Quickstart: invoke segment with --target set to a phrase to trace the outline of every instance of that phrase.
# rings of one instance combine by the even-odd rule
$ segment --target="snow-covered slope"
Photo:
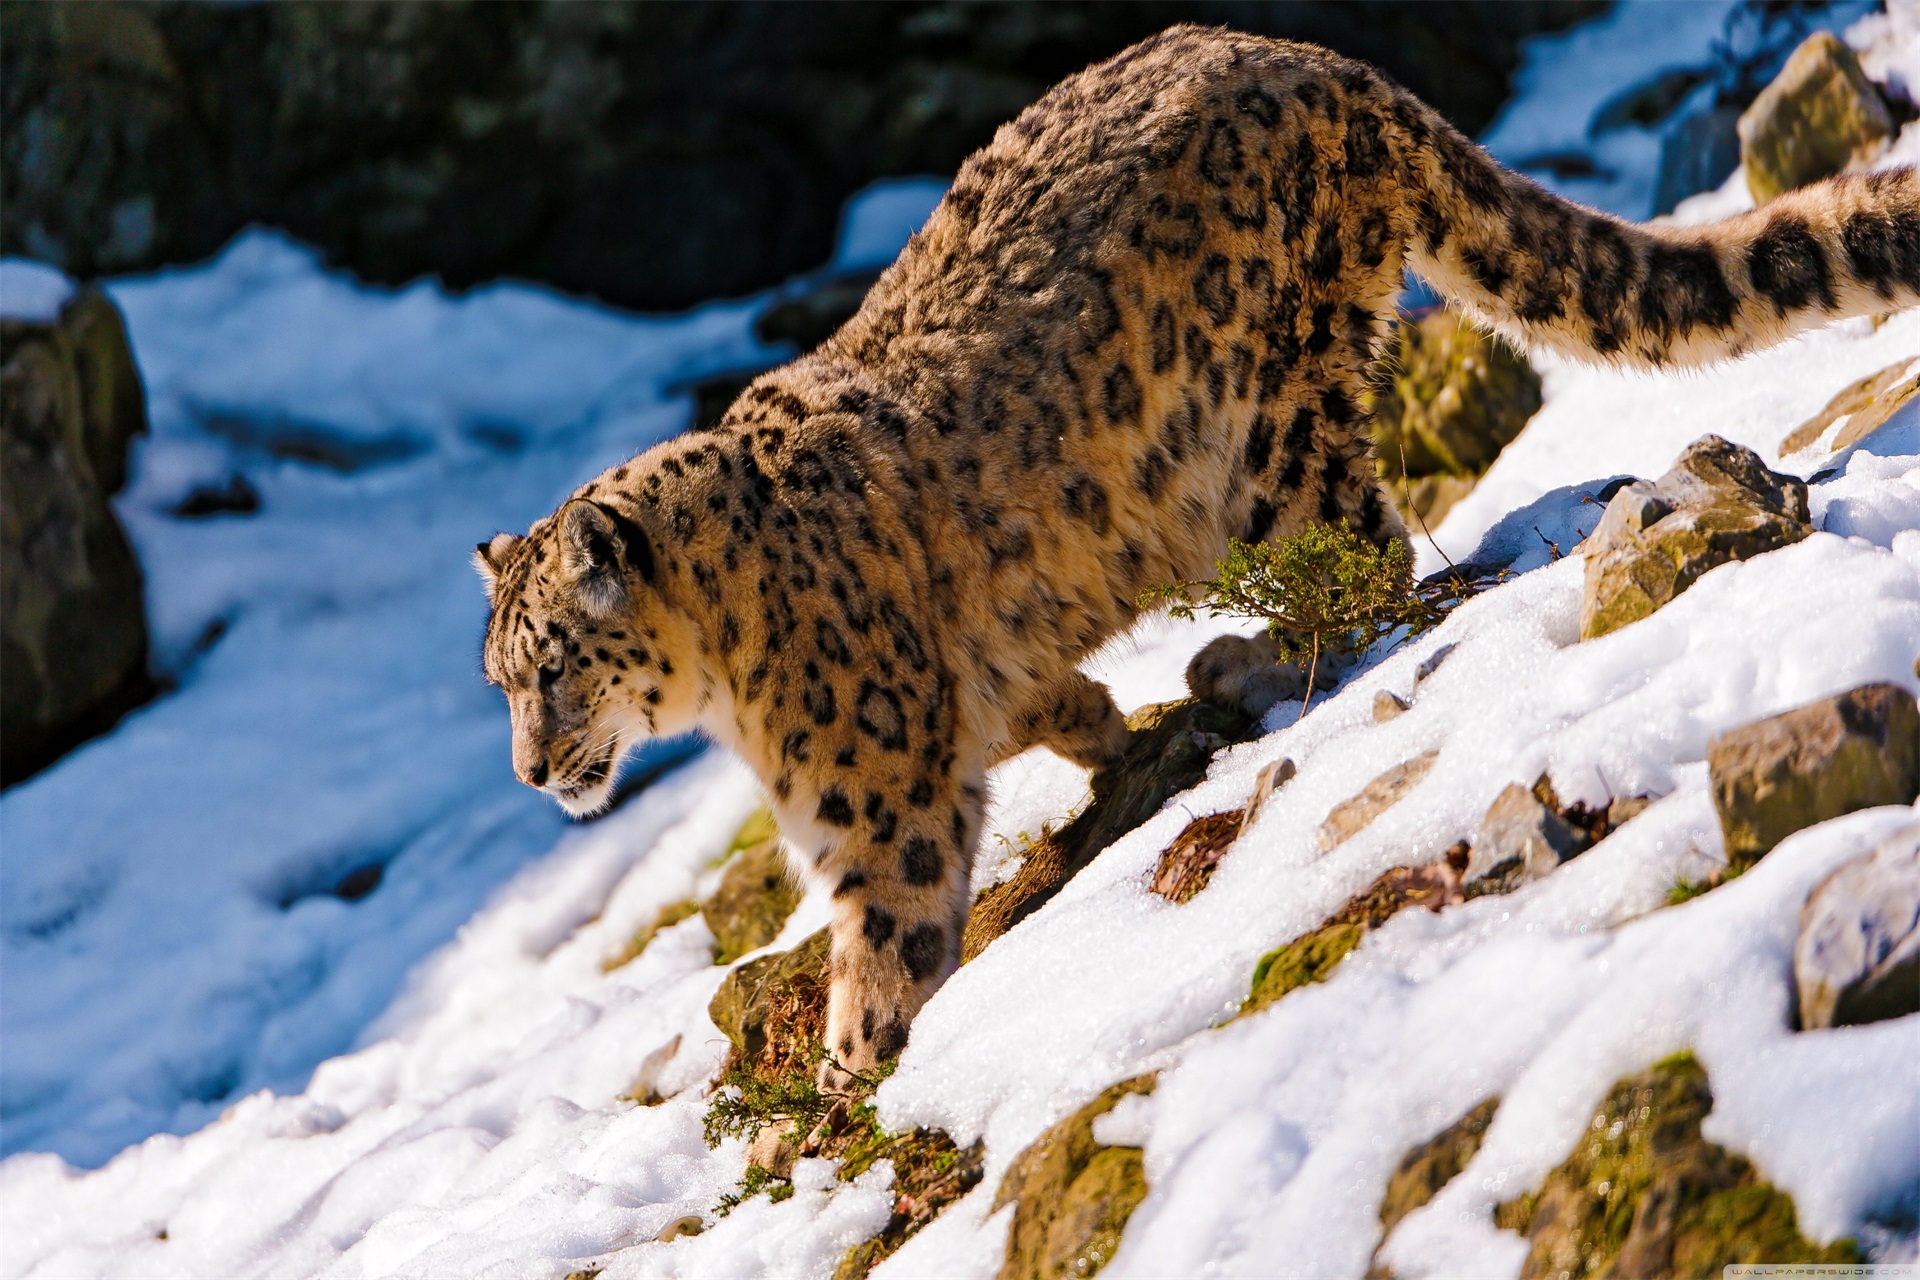
[[[482,607],[465,552],[495,528],[522,528],[582,477],[684,424],[687,380],[761,359],[741,303],[670,321],[638,321],[527,289],[373,291],[326,274],[297,246],[251,234],[207,267],[116,285],[151,392],[155,427],[119,505],[147,568],[156,645],[179,689],[0,801],[6,891],[0,906],[0,1274],[53,1277],[402,1276],[821,1276],[892,1211],[884,1166],[844,1186],[822,1162],[800,1162],[791,1200],[752,1199],[699,1236],[653,1244],[661,1227],[734,1189],[744,1153],[701,1140],[706,1087],[725,1047],[705,1011],[721,976],[699,916],[667,930],[631,965],[600,967],[663,906],[712,886],[712,862],[760,799],[745,768],[713,751],[679,766],[600,821],[574,828],[508,775],[504,712],[475,671]],[[1398,1228],[1383,1257],[1399,1275],[1513,1275],[1524,1248],[1490,1214],[1562,1158],[1612,1081],[1688,1046],[1714,1081],[1708,1133],[1793,1196],[1809,1236],[1861,1233],[1884,1258],[1910,1257],[1920,1155],[1920,1033],[1916,1019],[1805,1035],[1788,1032],[1786,966],[1807,887],[1913,811],[1869,810],[1799,834],[1738,880],[1676,908],[1665,895],[1723,861],[1702,758],[1712,733],[1874,679],[1920,689],[1920,401],[1842,455],[1778,456],[1784,435],[1853,378],[1920,353],[1920,313],[1828,331],[1706,373],[1647,376],[1553,368],[1543,410],[1435,535],[1452,556],[1497,544],[1524,572],[1300,715],[1296,702],[956,976],[927,1008],[877,1106],[886,1125],[929,1124],[986,1144],[987,1177],[876,1274],[990,1276],[999,1266],[1008,1216],[988,1214],[1001,1171],[1037,1133],[1119,1078],[1160,1068],[1160,1087],[1113,1121],[1144,1148],[1149,1190],[1106,1274],[1360,1275],[1378,1241],[1378,1199],[1399,1156],[1493,1093],[1505,1101],[1473,1165]],[[1581,564],[1566,553],[1600,513],[1588,498],[1608,476],[1653,473],[1709,431],[1808,477],[1820,535],[1713,573],[1656,616],[1595,642],[1576,642]],[[1471,830],[1499,789],[1545,771],[1568,801],[1648,792],[1659,801],[1574,863],[1516,894],[1396,917],[1326,981],[1230,1025],[1259,955],[1311,928],[1385,868],[1432,859]],[[1300,767],[1200,896],[1178,907],[1146,892],[1156,856],[1191,817],[1241,805],[1261,765],[1285,755]],[[1084,801],[1085,774],[1038,752],[998,769],[980,884],[996,879],[1028,833]],[[1153,622],[1093,664],[1127,705],[1178,695],[1185,658],[1220,626]],[[1312,836],[1329,809],[1388,767],[1431,749],[1437,763],[1407,799],[1329,853]],[[188,493],[240,474],[260,493],[260,513],[188,521],[169,514]],[[1457,645],[1398,719],[1374,723],[1374,693],[1412,694],[1416,664]],[[622,1100],[646,1058],[677,1044],[651,1083],[670,1100],[652,1108]],[[864,262],[872,227],[911,216],[911,190],[843,241]],[[789,946],[825,921],[825,903],[805,901],[772,946]],[[333,891],[377,863],[378,888],[352,902]]]

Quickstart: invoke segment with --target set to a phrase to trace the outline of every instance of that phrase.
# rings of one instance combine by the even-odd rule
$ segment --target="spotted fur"
[[[956,964],[990,763],[1035,743],[1096,767],[1123,749],[1126,729],[1106,690],[1077,671],[1081,659],[1134,621],[1144,588],[1208,575],[1229,538],[1257,540],[1340,519],[1381,543],[1404,533],[1376,485],[1360,403],[1406,267],[1420,272],[1469,313],[1521,341],[1614,362],[1656,365],[1717,359],[1838,317],[1920,301],[1920,191],[1910,170],[1837,179],[1708,229],[1638,228],[1564,202],[1499,167],[1428,108],[1366,67],[1312,47],[1182,26],[1068,79],[1023,113],[962,167],[947,197],[847,325],[813,353],[752,383],[717,427],[666,442],[598,477],[522,539],[502,534],[478,553],[494,603],[484,662],[513,708],[515,770],[579,813],[603,802],[618,754],[639,739],[698,726],[739,753],[764,779],[797,870],[830,889],[835,906],[828,1049],[849,1070],[899,1051],[913,1015]]]

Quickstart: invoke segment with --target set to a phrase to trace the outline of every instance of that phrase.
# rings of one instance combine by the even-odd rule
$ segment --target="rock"
[[[1334,806],[1316,832],[1316,840],[1322,851],[1329,851],[1359,832],[1395,804],[1424,778],[1438,756],[1438,750],[1432,750],[1392,767],[1375,778],[1358,794]]]
[[[1581,850],[1574,832],[1559,814],[1542,802],[1532,790],[1512,783],[1498,795],[1484,817],[1471,847],[1471,857],[1463,879],[1469,885],[1515,861],[1523,869],[1523,881],[1542,878]]]
[[[1540,380],[1527,361],[1496,339],[1442,309],[1417,320],[1400,323],[1398,352],[1391,381],[1375,396],[1373,433],[1379,469],[1388,493],[1430,525],[1436,524],[1451,504],[1461,498],[1541,405]],[[1402,478],[1414,485],[1426,482],[1420,492],[1403,491]]]
[[[1093,1136],[1093,1120],[1110,1111],[1124,1096],[1152,1093],[1158,1077],[1148,1074],[1114,1084],[1070,1116],[1052,1126],[1016,1157],[999,1185],[992,1211],[1016,1203],[999,1280],[1056,1280],[1061,1277],[1091,1276],[1112,1258],[1130,1214],[1147,1191],[1139,1148],[1100,1145]]]
[[[1579,547],[1586,555],[1580,638],[1595,639],[1652,614],[1712,568],[1795,543],[1813,532],[1804,482],[1770,471],[1752,451],[1709,434],[1692,444],[1658,482],[1637,481],[1615,491],[1597,528]]]
[[[1365,936],[1407,907],[1420,906],[1435,912],[1464,900],[1458,873],[1446,860],[1420,867],[1397,867],[1385,872],[1314,930],[1264,956],[1256,967],[1241,1014],[1257,1012],[1302,986],[1324,980]]]
[[[826,964],[830,946],[829,932],[822,928],[792,950],[765,955],[731,970],[710,1000],[709,1017],[755,1073],[770,1080],[808,1071],[812,1050],[820,1041],[825,1028],[827,983]]]
[[[1235,810],[1213,814],[1194,820],[1174,839],[1160,857],[1150,891],[1178,904],[1187,902],[1205,887],[1219,862],[1231,847],[1242,828],[1243,811]]]
[[[1219,636],[1200,649],[1186,667],[1185,680],[1190,693],[1199,700],[1239,710],[1250,719],[1258,720],[1278,702],[1305,698],[1308,665],[1305,661],[1283,660],[1283,652],[1272,637],[1263,632],[1250,637],[1231,635]],[[1314,689],[1322,692],[1333,688],[1357,660],[1357,654],[1330,652],[1322,655],[1314,670]]]
[[[799,902],[801,893],[789,878],[777,831],[773,830],[770,816],[763,811],[750,821],[733,844],[740,851],[727,865],[717,890],[699,909],[715,937],[714,963],[727,965],[773,941]]]
[[[1350,921],[1333,920],[1262,957],[1254,970],[1248,996],[1242,1007],[1242,1014],[1254,1013],[1264,1009],[1298,988],[1325,980],[1366,935],[1365,925]]]
[[[1739,111],[1732,107],[1721,106],[1682,118],[1662,135],[1654,188],[1654,214],[1670,214],[1681,201],[1698,193],[1717,189],[1740,163]]]
[[[1920,392],[1920,362],[1908,357],[1850,384],[1835,395],[1823,409],[1791,432],[1779,447],[1783,456],[1813,450],[1826,440],[1822,453],[1837,453],[1865,438]],[[1832,429],[1832,439],[1826,439]]]
[[[1070,822],[1038,840],[1012,878],[984,892],[974,903],[963,937],[963,963],[979,954],[991,942],[1041,906],[1107,846],[1157,813],[1167,800],[1202,779],[1215,752],[1222,746],[1245,740],[1255,730],[1254,721],[1238,711],[1201,701],[1184,700],[1145,706],[1127,719],[1134,735],[1122,763],[1091,778],[1092,801]]]
[[[16,783],[111,724],[156,691],[147,671],[147,642],[140,567],[108,501],[125,480],[127,446],[145,427],[144,397],[118,312],[98,290],[84,289],[68,302],[52,325],[0,321],[0,777],[0,784]]]
[[[1721,824],[1729,869],[1737,871],[1753,864],[1786,837],[1803,828],[1869,806],[1911,804],[1920,792],[1920,715],[1913,696],[1895,684],[1875,683],[1725,733],[1710,741],[1707,754],[1714,802]]]
[[[1256,776],[1254,787],[1242,814],[1240,835],[1251,828],[1264,806],[1273,795],[1296,775],[1298,769],[1290,758],[1281,758],[1263,767]]]
[[[656,1242],[669,1242],[684,1237],[696,1236],[703,1233],[706,1228],[704,1220],[697,1215],[688,1215],[676,1219],[666,1225],[655,1237]]]
[[[1410,709],[1410,703],[1389,691],[1383,689],[1376,693],[1372,706],[1372,717],[1376,723],[1384,723],[1396,718]]]
[[[1419,663],[1415,671],[1415,681],[1416,689],[1436,672],[1458,648],[1458,643],[1449,643],[1438,648]]]
[[[1184,17],[1314,41],[1369,60],[1475,133],[1500,109],[1522,37],[1567,26],[1602,7],[1465,1],[1444,6],[1397,6],[1385,16],[1322,0],[1280,6],[978,5],[942,1],[820,10],[771,2],[713,6],[614,2],[585,5],[0,5],[9,143],[0,154],[0,187],[9,194],[0,252],[30,254],[84,276],[202,260],[250,222],[285,228],[365,279],[392,284],[434,274],[456,289],[511,275],[638,309],[673,309],[768,288],[827,261],[844,199],[884,175],[946,173],[1056,80]]]
[[[1605,811],[1606,818],[1609,829],[1617,829],[1647,809],[1654,801],[1646,796],[1617,797],[1610,801]]]
[[[1547,1175],[1539,1189],[1496,1207],[1495,1225],[1528,1237],[1530,1247],[1519,1280],[1566,1276],[1716,1276],[1731,1263],[1854,1263],[1864,1258],[1850,1239],[1820,1247],[1800,1236],[1792,1199],[1758,1178],[1749,1160],[1703,1139],[1699,1127],[1713,1105],[1706,1074],[1691,1054],[1679,1054],[1615,1085],[1564,1162]]]
[[[1920,1011],[1920,826],[1909,826],[1883,840],[1872,853],[1852,860],[1828,875],[1810,894],[1802,910],[1794,953],[1794,970],[1800,1025],[1805,1030],[1882,1021]]]
[[[1760,205],[1783,193],[1872,159],[1894,131],[1892,119],[1877,89],[1867,79],[1852,51],[1832,33],[1821,31],[1811,36],[1796,50],[1781,71],[1740,118],[1737,126],[1749,189]]]
[[[1379,1210],[1383,1238],[1407,1214],[1425,1205],[1470,1162],[1477,1152],[1500,1104],[1497,1098],[1487,1098],[1436,1136],[1408,1151],[1390,1177]]]

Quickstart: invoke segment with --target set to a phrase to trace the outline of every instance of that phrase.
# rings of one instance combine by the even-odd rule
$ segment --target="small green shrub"
[[[1144,609],[1165,605],[1173,616],[1191,619],[1199,608],[1213,615],[1262,619],[1286,659],[1306,660],[1309,701],[1322,654],[1360,655],[1396,632],[1402,641],[1438,625],[1455,606],[1498,578],[1472,578],[1458,570],[1415,583],[1411,574],[1411,553],[1399,539],[1378,548],[1344,525],[1314,525],[1293,536],[1251,545],[1233,539],[1212,580],[1172,583],[1142,593],[1137,601]]]

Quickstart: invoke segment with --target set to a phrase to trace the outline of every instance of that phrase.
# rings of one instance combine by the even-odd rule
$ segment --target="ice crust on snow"
[[[118,506],[146,566],[157,651],[179,689],[0,801],[6,882],[0,933],[0,1274],[11,1276],[565,1276],[823,1276],[893,1208],[886,1165],[840,1186],[821,1162],[801,1162],[790,1200],[751,1199],[697,1237],[651,1243],[677,1217],[708,1213],[741,1174],[741,1145],[704,1146],[704,1090],[726,1047],[705,1012],[721,976],[698,916],[661,932],[637,961],[601,968],[662,906],[711,889],[714,860],[761,798],[746,768],[714,751],[680,765],[598,822],[575,827],[509,777],[504,714],[474,662],[483,609],[465,554],[495,528],[522,528],[599,467],[683,426],[689,379],[760,360],[748,301],[647,320],[514,285],[468,293],[359,288],[286,240],[253,232],[205,267],[116,283],[155,417]],[[1434,633],[1368,661],[1302,719],[1296,702],[958,974],[928,1005],[877,1104],[887,1125],[929,1124],[986,1144],[987,1177],[877,1272],[990,1277],[999,1267],[1011,1210],[989,1213],[1001,1172],[1032,1138],[1119,1078],[1157,1069],[1159,1086],[1101,1119],[1100,1138],[1143,1145],[1149,1186],[1109,1274],[1360,1275],[1378,1243],[1378,1197],[1400,1156],[1494,1093],[1504,1100],[1476,1160],[1385,1244],[1398,1275],[1514,1275],[1525,1249],[1490,1213],[1561,1160],[1612,1081],[1686,1046],[1708,1067],[1717,1102],[1705,1130],[1794,1196],[1804,1231],[1821,1240],[1864,1230],[1882,1258],[1910,1257],[1920,1171],[1920,1020],[1797,1035],[1787,1029],[1790,947],[1806,889],[1914,811],[1872,809],[1801,832],[1736,881],[1674,908],[1666,891],[1723,863],[1703,758],[1713,733],[1873,679],[1920,687],[1920,409],[1911,406],[1844,454],[1777,454],[1785,435],[1853,379],[1920,352],[1920,314],[1835,328],[1711,371],[1641,376],[1555,365],[1543,409],[1435,535],[1450,557],[1507,564],[1515,580],[1466,604]],[[1580,541],[1610,478],[1655,475],[1711,430],[1808,479],[1817,534],[1780,552],[1714,570],[1651,619],[1579,645]],[[1258,956],[1311,928],[1384,869],[1430,859],[1472,830],[1497,791],[1546,771],[1565,800],[1649,793],[1658,801],[1581,858],[1512,895],[1395,917],[1322,983],[1233,1021]],[[1158,852],[1193,817],[1243,804],[1262,765],[1286,755],[1300,767],[1197,898],[1176,907],[1146,891]],[[1029,837],[1086,801],[1086,774],[1038,751],[996,770],[979,884],[1006,873]],[[1088,664],[1126,707],[1181,695],[1184,663],[1207,637],[1247,623],[1150,621]],[[1332,806],[1423,750],[1440,753],[1418,788],[1353,838],[1323,854],[1311,834]],[[258,515],[190,521],[169,514],[187,493],[239,473],[262,494]],[[1644,35],[1593,82],[1639,80],[1680,46]],[[644,1061],[674,1042],[650,1108],[621,1100]],[[376,892],[350,903],[330,891],[370,859],[386,868]],[[827,903],[807,898],[772,946],[790,946],[826,920]],[[1534,110],[1555,111],[1546,63],[1530,55]],[[1377,690],[1412,698],[1408,713],[1374,724]],[[1415,668],[1449,644],[1448,660],[1416,683]],[[1632,4],[1600,20],[1635,32]]]

